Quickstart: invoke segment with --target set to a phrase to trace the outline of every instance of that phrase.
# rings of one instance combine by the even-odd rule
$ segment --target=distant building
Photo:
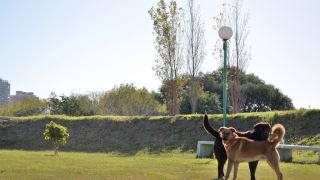
[[[14,103],[12,104],[16,103],[21,102],[26,99],[40,99],[36,96],[35,96],[33,92],[26,92],[20,91],[16,91],[16,95],[11,95],[10,98],[10,103]]]
[[[0,106],[3,106],[8,104],[9,103],[10,93],[10,86],[9,82],[0,78]]]

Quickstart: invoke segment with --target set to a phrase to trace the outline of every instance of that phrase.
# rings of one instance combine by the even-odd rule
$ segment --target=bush
[[[206,112],[210,114],[217,114],[222,112],[221,109],[221,104],[219,100],[219,96],[215,93],[204,92],[202,89],[199,93],[199,98],[197,104],[196,113],[200,114],[204,114]],[[180,109],[180,113],[183,114],[190,114],[192,113],[191,106],[189,100],[190,97],[189,97],[187,93],[183,93],[181,99],[182,99]]]
[[[107,92],[101,97],[100,102],[100,106],[104,114],[113,115],[127,115],[131,116],[140,115],[159,115],[165,114],[166,107],[157,101],[154,93],[151,93],[145,88],[140,89],[135,87],[133,84],[123,84],[118,87],[113,88],[111,91]]]
[[[16,103],[14,104],[10,104],[6,106],[3,107],[0,111],[0,115],[5,116],[27,116],[43,114],[45,112],[46,106],[45,102],[44,101],[33,98],[29,98],[31,99],[26,99],[21,102]]]
[[[44,133],[45,140],[50,141],[54,144],[53,145],[54,154],[57,155],[60,144],[61,145],[67,144],[66,143],[69,136],[69,133],[67,128],[61,125],[57,124],[52,121],[46,125]]]
[[[48,99],[48,107],[51,115],[52,114],[62,114],[70,116],[88,116],[97,114],[98,109],[97,108],[97,103],[88,96],[86,95],[74,95],[74,94],[68,97],[63,95],[59,97],[54,93],[51,93],[50,97]]]

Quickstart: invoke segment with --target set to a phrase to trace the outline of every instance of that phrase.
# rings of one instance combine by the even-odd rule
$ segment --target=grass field
[[[194,153],[183,153],[175,152],[160,154],[146,154],[142,153],[128,156],[119,154],[105,153],[84,153],[62,152],[57,156],[52,156],[52,152],[48,151],[28,151],[6,150],[0,150],[0,179],[140,179],[205,179],[212,179],[216,178],[216,174],[217,164],[216,160],[208,159],[196,159]],[[281,168],[286,180],[320,179],[320,165],[312,163],[281,163]],[[256,176],[260,180],[276,179],[275,174],[265,162],[260,162],[258,167]],[[241,163],[239,170],[238,180],[249,178],[249,172],[247,163]],[[301,154],[300,152],[298,161],[303,160],[307,157],[307,161],[313,161],[317,157],[307,154]]]

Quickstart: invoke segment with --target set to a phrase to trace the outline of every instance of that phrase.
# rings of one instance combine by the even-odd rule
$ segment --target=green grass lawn
[[[181,153],[177,152],[160,154],[145,154],[141,153],[129,156],[109,153],[86,153],[62,152],[57,156],[52,156],[52,152],[48,151],[27,151],[5,150],[0,150],[0,179],[136,179],[140,180],[147,179],[212,179],[216,178],[217,172],[217,164],[216,160],[208,159],[196,159],[194,153]],[[312,163],[281,163],[281,169],[284,175],[284,179],[289,180],[303,180],[320,179],[320,165]],[[256,176],[259,180],[276,179],[275,174],[267,164],[262,161],[258,167]],[[240,164],[238,179],[249,179],[249,172],[247,163]],[[300,160],[303,160],[309,156],[309,154],[299,154]],[[315,157],[307,159],[313,161]]]

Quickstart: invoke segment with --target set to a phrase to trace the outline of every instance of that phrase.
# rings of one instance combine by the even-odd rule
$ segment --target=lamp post
[[[224,128],[226,125],[227,115],[226,117],[227,109],[227,93],[226,89],[227,85],[227,40],[229,40],[232,36],[233,32],[231,28],[227,26],[222,26],[219,30],[218,35],[219,33],[219,37],[223,40],[224,60],[223,75],[223,124]]]

